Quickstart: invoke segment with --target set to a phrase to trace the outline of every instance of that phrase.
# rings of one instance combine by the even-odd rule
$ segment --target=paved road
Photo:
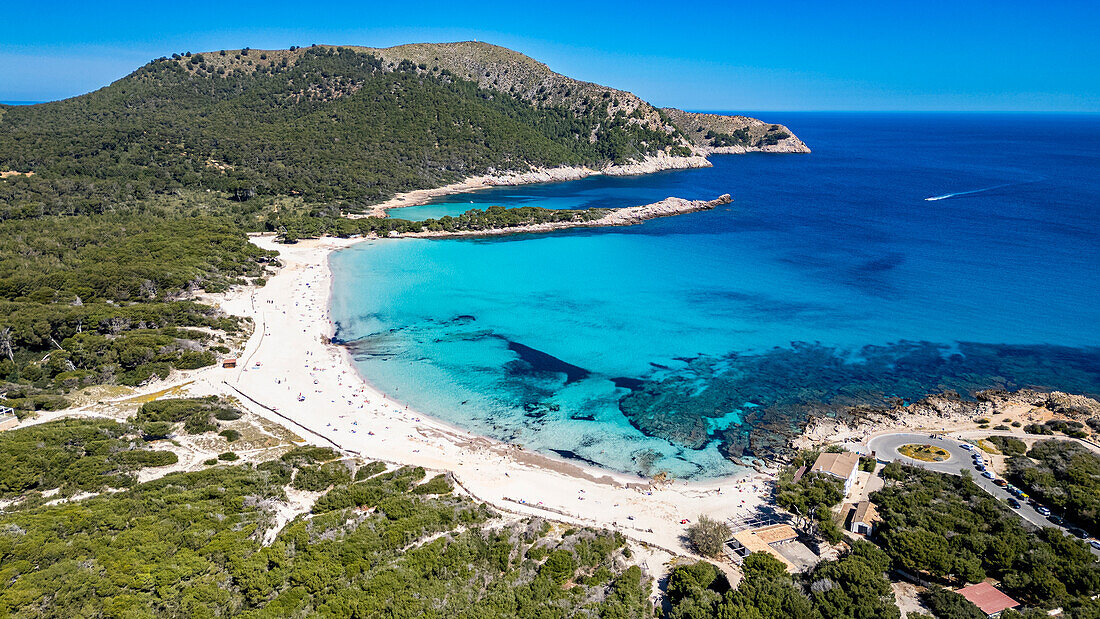
[[[896,461],[947,474],[960,475],[965,471],[969,473],[976,484],[994,497],[1004,502],[1011,496],[1005,489],[994,484],[992,480],[982,477],[972,460],[972,451],[963,450],[959,440],[940,438],[932,438],[927,434],[917,434],[908,433],[882,435],[871,439],[867,445],[880,461]],[[948,460],[936,463],[924,462],[901,455],[897,450],[900,446],[914,443],[931,445],[945,449],[951,456]],[[1026,502],[1020,500],[1021,508],[1011,510],[1036,526],[1060,528],[1066,535],[1070,535],[1064,527],[1056,525],[1040,514]],[[1100,557],[1100,551],[1093,548],[1092,552]]]

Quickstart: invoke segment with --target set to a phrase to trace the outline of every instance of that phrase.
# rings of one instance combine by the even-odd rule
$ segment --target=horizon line
[[[740,115],[756,113],[828,113],[845,114],[849,113],[878,114],[1040,114],[1063,115],[1100,115],[1100,110],[1060,110],[1056,109],[1048,110],[979,109],[973,110],[923,109],[855,109],[851,108],[843,109],[755,109],[723,110],[691,108],[683,107],[685,111],[696,113],[706,113],[728,115]],[[17,106],[25,106],[59,102],[90,94],[90,92],[57,99],[38,100],[26,99],[0,100],[0,105]],[[654,105],[654,107],[672,107]]]

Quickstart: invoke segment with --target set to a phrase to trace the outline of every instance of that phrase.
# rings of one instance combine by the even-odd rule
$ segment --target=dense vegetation
[[[242,416],[235,408],[213,396],[199,398],[181,398],[157,400],[144,403],[135,417],[135,421],[141,424],[146,433],[162,434],[167,435],[164,431],[157,431],[181,422],[183,431],[188,434],[199,434],[218,430],[217,421],[231,421]]]
[[[30,492],[43,492],[58,489],[61,497],[83,492],[96,492],[109,488],[126,488],[135,484],[134,471],[146,467],[173,464],[178,460],[173,452],[144,449],[144,442],[135,428],[128,424],[96,419],[68,419],[44,424],[36,425],[10,432],[0,433],[0,499],[8,499]]]
[[[1076,438],[1086,438],[1089,433],[1085,428],[1085,424],[1081,422],[1072,420],[1056,420],[1049,420],[1041,424],[1032,423],[1024,426],[1024,431],[1030,434],[1049,435],[1060,433]]]
[[[1064,440],[1045,440],[1036,442],[1024,457],[1009,458],[1008,478],[1041,503],[1051,508],[1055,513],[1064,515],[1067,520],[1083,528],[1095,536],[1100,535],[1100,457],[1086,448],[1076,443]]]
[[[1021,440],[1016,438],[1004,436],[989,436],[986,440],[997,448],[1004,455],[1009,456],[1022,455],[1027,451],[1026,444]]]
[[[672,605],[670,619],[761,619],[780,617],[792,619],[897,618],[901,614],[895,605],[889,582],[884,574],[890,565],[890,559],[880,550],[868,542],[861,541],[854,544],[850,553],[836,561],[824,561],[809,573],[792,576],[787,573],[782,563],[767,554],[757,553],[746,558],[743,567],[745,578],[733,591],[716,567],[706,562],[674,568],[669,578],[668,592]]]
[[[157,59],[104,89],[69,100],[33,106],[7,108],[0,120],[0,169],[35,172],[34,176],[17,176],[0,185],[1,219],[38,214],[93,213],[179,188],[214,191],[243,201],[258,196],[298,196],[308,202],[338,202],[352,209],[406,190],[435,186],[488,170],[524,170],[530,165],[604,164],[680,146],[678,133],[647,128],[622,114],[609,115],[607,100],[591,101],[583,111],[532,104],[508,93],[482,89],[445,71],[404,62],[392,66],[376,56],[345,48],[310,48],[267,61],[256,56],[232,62],[210,55]]]
[[[205,616],[512,617],[651,617],[647,584],[638,568],[630,565],[622,537],[594,530],[553,531],[549,523],[536,519],[507,523],[485,506],[455,495],[445,476],[423,482],[423,469],[407,468],[390,471],[378,463],[359,465],[327,449],[303,447],[257,465],[216,466],[199,472],[170,474],[158,480],[135,485],[111,476],[121,468],[155,464],[131,454],[152,453],[127,448],[126,425],[100,421],[65,421],[0,434],[0,458],[27,458],[39,481],[33,488],[82,483],[85,490],[129,486],[127,490],[54,506],[29,505],[0,515],[0,614],[7,616]],[[286,489],[308,470],[322,470],[335,463],[346,472],[308,515],[275,532],[275,511],[286,502]],[[26,453],[45,442],[41,455]]]
[[[0,222],[0,381],[8,382],[8,400],[19,400],[18,389],[67,390],[88,384],[110,382],[137,385],[154,376],[164,377],[173,369],[192,369],[214,363],[212,348],[224,346],[210,330],[236,334],[242,327],[240,321],[185,297],[197,288],[216,292],[231,284],[262,276],[270,255],[248,242],[238,227],[223,219],[134,215],[69,216]],[[6,402],[22,409],[42,408],[37,401]]]
[[[276,215],[270,219],[269,226],[278,231],[283,242],[293,242],[301,238],[314,238],[326,235],[342,237],[357,235],[371,235],[386,236],[392,233],[448,232],[495,230],[535,224],[562,222],[584,222],[602,218],[610,209],[589,209],[579,210],[526,207],[505,208],[500,206],[491,206],[485,209],[471,209],[458,216],[449,216],[421,221],[412,221],[396,218],[366,217],[353,219],[334,215],[312,215],[308,214]]]
[[[1100,564],[1084,544],[1052,527],[1034,532],[1024,528],[1021,519],[1007,507],[976,486],[970,479],[934,473],[893,463],[883,469],[883,476],[889,480],[887,487],[871,495],[883,520],[875,536],[895,566],[930,580],[952,585],[980,582],[988,577],[996,578],[1007,593],[1027,606],[1046,609],[1062,606],[1069,617],[1093,617],[1100,612],[1100,603],[1089,598],[1100,591]]]
[[[776,483],[776,504],[806,520],[811,530],[833,543],[843,540],[843,533],[833,518],[832,511],[844,498],[844,486],[843,481],[827,475],[816,473],[806,473],[795,483],[794,478],[797,469],[802,466],[811,467],[820,452],[804,451],[798,453],[793,459],[791,464],[780,471]]]

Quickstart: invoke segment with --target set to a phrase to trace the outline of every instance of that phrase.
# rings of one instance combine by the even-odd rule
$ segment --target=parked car
[[[1093,539],[1089,541],[1090,545],[1094,548],[1100,550],[1100,541],[1096,540],[1097,539]]]
[[[1068,529],[1069,533],[1079,538],[1084,539],[1088,538],[1088,534],[1083,530],[1079,528],[1072,527]]]
[[[987,470],[983,464],[977,464],[975,468],[979,471],[984,472]]]
[[[1043,506],[1038,506],[1037,508],[1036,506],[1036,511],[1040,514],[1044,516],[1049,516],[1051,512],[1050,511],[1049,509]]]
[[[1003,479],[997,479],[993,482],[998,486],[1002,487],[1006,487],[1009,485],[1007,481]]]
[[[1012,508],[1017,509],[1021,507],[1021,504],[1014,498],[1009,497],[1008,502],[1009,504]]]
[[[982,472],[982,477],[993,480],[995,477],[992,472],[987,471]]]
[[[959,446],[963,449],[969,451],[973,449],[973,446],[969,444],[964,443]]]
[[[1059,526],[1063,524],[1063,519],[1059,516],[1052,514],[1046,518],[1052,523]]]

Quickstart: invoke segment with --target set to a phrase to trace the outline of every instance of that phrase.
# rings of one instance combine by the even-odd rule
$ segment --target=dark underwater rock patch
[[[903,342],[882,346],[867,346],[853,352],[816,344],[798,343],[756,354],[733,353],[723,356],[691,358],[683,369],[657,380],[642,381],[620,400],[619,409],[639,431],[689,449],[702,449],[716,439],[727,458],[750,456],[772,460],[784,456],[790,438],[800,433],[810,419],[819,416],[857,416],[869,411],[883,410],[941,392],[955,392],[969,397],[988,389],[1016,390],[1026,388],[1067,391],[1095,397],[1100,391],[1100,349],[1051,346],[1019,346],[996,344],[960,343],[956,346],[925,342]],[[740,409],[743,423],[713,432],[708,431],[710,419],[721,417]]]
[[[588,370],[568,363],[549,354],[526,345],[503,338],[500,338],[505,341],[508,349],[518,355],[523,367],[531,374],[560,373],[566,375],[566,384],[583,380],[591,375]],[[512,371],[516,371],[522,366],[517,365]]]

